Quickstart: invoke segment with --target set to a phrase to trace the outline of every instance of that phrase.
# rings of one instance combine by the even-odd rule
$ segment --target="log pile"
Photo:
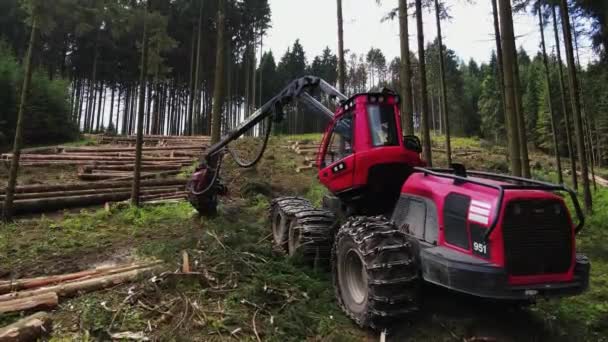
[[[210,141],[210,136],[170,136],[148,135],[143,138],[144,146],[173,146],[196,145],[200,146],[203,145],[209,145]],[[96,135],[85,135],[85,136],[94,140],[101,144],[125,145],[130,146],[135,146],[136,136],[118,136]]]
[[[40,185],[20,186],[16,188],[14,210],[18,214],[57,210],[75,207],[81,207],[128,200],[131,195],[131,181],[126,180],[112,182],[96,183],[81,183],[61,185]],[[154,200],[170,198],[186,198],[185,186],[187,179],[174,179],[142,180],[141,185],[140,195],[143,202]],[[0,202],[4,200],[4,189],[0,193]]]
[[[69,147],[59,146],[45,150],[25,151],[20,156],[20,165],[26,167],[77,166],[79,179],[87,181],[99,181],[131,177],[134,168],[135,156],[135,147]],[[158,176],[166,176],[178,174],[182,167],[193,164],[205,150],[206,145],[185,145],[169,147],[147,147],[143,148],[142,171],[143,180]],[[12,154],[8,153],[1,156],[7,166],[12,158]]]
[[[78,179],[86,183],[40,186],[22,186],[17,188],[15,200],[15,210],[17,214],[57,210],[123,201],[130,198],[131,186],[135,164],[135,136],[117,136],[89,135],[89,139],[96,140],[100,145],[78,147],[66,146],[41,147],[22,150],[20,165],[25,167],[42,168],[53,166],[72,166]],[[185,185],[186,181],[174,177],[181,173],[185,167],[193,165],[205,151],[211,140],[206,136],[185,137],[169,136],[146,136],[140,177],[142,184],[140,198],[142,202],[165,200],[182,200],[186,198]],[[1,154],[1,158],[8,167],[13,154]],[[4,191],[0,190],[0,207],[4,198]]]
[[[309,170],[313,170],[316,169],[317,165],[316,157],[318,153],[319,146],[319,142],[301,141],[294,141],[287,147],[294,152],[299,155],[304,156],[304,165],[297,167],[295,171],[299,173]]]
[[[60,299],[71,297],[85,293],[107,288],[136,280],[140,277],[160,269],[162,265],[157,261],[152,262],[138,263],[102,267],[70,274],[24,279],[0,281],[0,315],[8,313],[35,310],[52,310],[58,306]],[[36,340],[41,336],[50,332],[51,326],[50,316],[44,312],[38,312],[6,327],[0,329],[0,342],[9,341],[27,341]]]

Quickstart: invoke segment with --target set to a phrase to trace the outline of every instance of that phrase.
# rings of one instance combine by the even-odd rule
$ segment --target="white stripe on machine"
[[[469,208],[468,219],[470,221],[486,225],[489,223],[491,205],[490,203],[474,200],[472,200]]]

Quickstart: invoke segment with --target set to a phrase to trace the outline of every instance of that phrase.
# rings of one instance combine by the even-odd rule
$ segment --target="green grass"
[[[325,269],[315,269],[291,260],[273,250],[268,237],[267,217],[268,199],[260,194],[246,199],[238,205],[222,206],[223,214],[213,219],[201,219],[193,215],[189,204],[166,205],[140,209],[131,207],[106,211],[85,212],[68,216],[59,222],[43,218],[5,227],[2,254],[1,263],[10,267],[19,267],[15,262],[35,263],[56,254],[79,256],[102,248],[115,249],[121,240],[127,242],[137,255],[162,259],[170,265],[179,264],[182,250],[188,250],[197,271],[205,269],[216,279],[207,283],[199,278],[183,277],[155,286],[145,283],[133,289],[142,301],[175,313],[176,317],[160,324],[162,315],[125,300],[129,286],[79,297],[64,303],[55,316],[60,326],[54,333],[53,341],[74,339],[87,340],[107,338],[107,330],[118,331],[144,331],[148,326],[148,321],[158,325],[154,335],[161,340],[176,340],[205,339],[209,334],[225,337],[237,329],[242,329],[239,337],[253,336],[250,323],[256,313],[257,329],[265,341],[301,341],[313,335],[333,341],[349,341],[361,338],[361,334],[335,305],[329,276]],[[177,329],[179,312],[193,302],[206,317],[202,325],[192,318]],[[80,323],[78,329],[70,329],[69,324],[75,319]],[[34,239],[23,239],[34,231],[40,233]],[[225,286],[226,292],[215,292],[214,287]],[[16,316],[2,318],[5,323],[15,320]],[[170,307],[167,302],[179,303]]]
[[[293,141],[311,141],[320,142],[323,136],[323,133],[307,133],[307,134],[285,135],[281,135],[277,137],[279,137],[286,140]]]
[[[608,334],[608,247],[606,243],[608,239],[608,190],[602,189],[596,192],[594,196],[594,214],[587,217],[585,229],[577,236],[577,251],[588,256],[591,262],[591,268],[590,289],[585,293],[579,296],[540,303],[537,307],[538,312],[542,315],[550,326],[561,334],[567,334],[575,339],[589,341],[606,341]]]

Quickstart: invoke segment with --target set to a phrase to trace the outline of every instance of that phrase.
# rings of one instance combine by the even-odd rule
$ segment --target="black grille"
[[[572,233],[566,209],[560,202],[553,200],[521,200],[509,202],[506,208],[503,223],[503,232],[506,266],[508,273],[515,276],[563,273],[567,272],[571,264],[572,252]]]

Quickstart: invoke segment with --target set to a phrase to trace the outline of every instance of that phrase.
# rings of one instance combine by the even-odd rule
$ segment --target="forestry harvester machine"
[[[584,217],[574,192],[564,186],[527,179],[483,172],[467,171],[463,165],[455,164],[449,169],[430,169],[420,157],[422,143],[416,136],[401,136],[400,97],[391,91],[357,94],[348,98],[326,82],[316,77],[307,76],[294,81],[208,150],[188,185],[189,200],[201,215],[215,215],[218,197],[227,191],[219,176],[223,156],[230,153],[240,167],[250,167],[259,161],[266,147],[272,121],[279,122],[284,118],[283,107],[296,99],[331,119],[318,150],[318,179],[328,190],[320,209],[301,197],[279,197],[271,201],[270,220],[274,243],[291,255],[330,262],[337,301],[346,314],[362,327],[379,327],[418,308],[421,284],[427,282],[479,297],[526,303],[538,298],[575,295],[587,290],[590,267],[588,259],[575,251],[575,236],[583,227]],[[228,146],[264,120],[268,121],[263,145],[254,161],[243,162]],[[338,101],[334,114],[313,96],[319,91]],[[564,201],[564,194],[570,196],[577,217],[572,217]]]

